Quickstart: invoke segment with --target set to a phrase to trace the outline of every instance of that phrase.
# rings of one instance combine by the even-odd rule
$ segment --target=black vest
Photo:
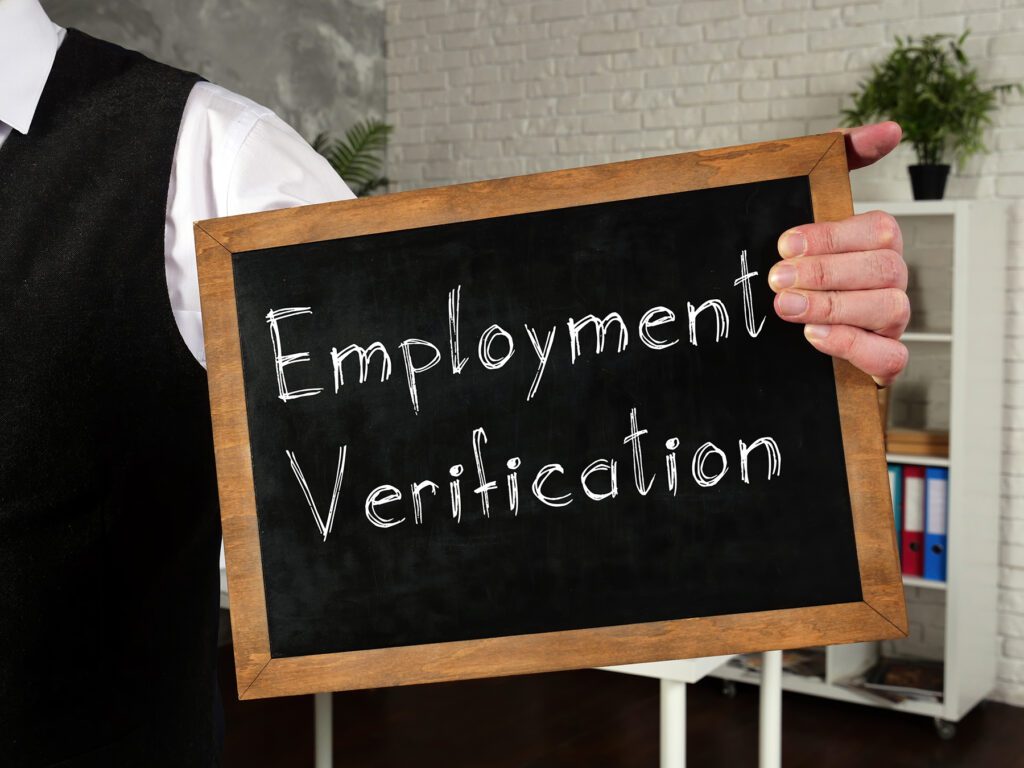
[[[170,172],[183,106],[198,77],[150,61],[142,56],[70,29],[58,53],[27,136],[13,132],[0,149],[0,765],[204,766],[216,763],[212,721],[215,672],[219,534],[211,432],[205,374],[183,343],[171,314],[164,264],[164,221]]]

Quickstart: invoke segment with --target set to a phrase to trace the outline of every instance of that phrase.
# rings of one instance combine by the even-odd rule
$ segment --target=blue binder
[[[897,551],[902,555],[902,520],[903,498],[903,477],[902,466],[898,464],[888,464],[888,472],[891,496],[893,506]]]
[[[925,476],[925,539],[924,578],[941,581],[946,581],[947,551],[947,512],[948,490],[948,468],[928,467]]]

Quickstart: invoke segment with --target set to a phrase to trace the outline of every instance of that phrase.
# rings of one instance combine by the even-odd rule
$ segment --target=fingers
[[[886,249],[902,254],[903,247],[900,227],[892,215],[881,211],[872,211],[839,221],[806,224],[786,231],[779,238],[778,249],[781,256],[785,259],[808,256]]]
[[[898,288],[905,291],[907,284],[907,267],[901,255],[894,250],[884,249],[823,256],[808,256],[777,262],[769,272],[768,283],[775,292],[790,288],[814,290],[853,290],[883,288]]]
[[[877,210],[838,221],[800,225],[781,234],[777,246],[783,260],[772,267],[767,278],[776,295],[774,303],[777,314],[786,321],[805,324],[805,336],[818,350],[847,360],[870,375],[881,385],[889,385],[905,367],[908,355],[906,347],[898,341],[910,320],[910,305],[906,293],[907,275],[900,229],[893,216]],[[850,168],[865,166],[890,152],[900,141],[901,129],[893,122],[844,131]]]
[[[840,130],[844,134],[848,167],[852,170],[872,164],[890,152],[900,143],[902,136],[902,130],[898,124],[890,121],[880,123]]]
[[[817,291],[785,290],[775,296],[775,310],[781,318],[788,321],[809,324],[847,325],[867,330],[895,339],[899,338],[910,320],[910,304],[905,292],[897,287],[872,290]]]
[[[906,366],[909,355],[907,348],[900,341],[847,325],[807,325],[805,329],[805,336],[815,348],[824,353],[847,360],[852,364],[872,376],[876,383],[883,387],[889,385]]]

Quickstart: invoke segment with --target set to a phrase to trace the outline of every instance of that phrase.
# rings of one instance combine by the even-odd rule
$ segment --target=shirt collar
[[[0,0],[0,120],[23,134],[27,133],[65,30],[52,23],[37,0]]]

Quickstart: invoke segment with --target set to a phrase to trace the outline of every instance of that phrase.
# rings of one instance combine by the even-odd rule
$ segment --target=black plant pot
[[[947,178],[951,167],[946,164],[933,165],[929,164],[909,165],[909,168],[914,200],[935,200],[943,198]]]

